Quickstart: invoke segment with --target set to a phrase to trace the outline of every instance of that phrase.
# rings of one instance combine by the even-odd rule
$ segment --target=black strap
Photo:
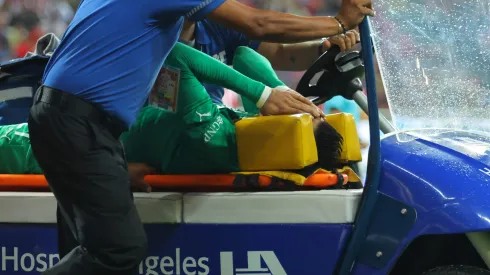
[[[337,182],[335,186],[336,188],[341,189],[348,189],[348,186],[346,185],[344,185],[344,176],[336,170],[334,170],[333,173],[337,175]]]
[[[247,187],[254,188],[252,189],[260,188],[260,185],[259,181],[260,175],[258,174],[252,174],[247,176],[248,180],[246,182]]]
[[[233,187],[244,187],[252,189],[261,189],[259,182],[260,174],[247,174],[249,175],[241,174],[237,174],[233,182]],[[275,190],[290,191],[297,190],[298,186],[292,181],[273,176],[270,176],[272,182],[265,188],[262,190],[269,191]]]
[[[301,169],[289,170],[286,171],[289,172],[290,172],[298,174],[306,178],[307,178],[312,175],[319,169],[321,168],[320,164],[318,162],[311,165],[305,167]]]
[[[233,184],[234,187],[243,187],[245,185],[245,181],[244,176],[246,175],[241,174],[237,174],[234,179]]]
[[[282,179],[276,177],[272,177],[274,181],[274,179],[278,180],[283,185],[281,189],[281,190],[286,191],[293,191],[298,189],[298,186],[294,181]]]

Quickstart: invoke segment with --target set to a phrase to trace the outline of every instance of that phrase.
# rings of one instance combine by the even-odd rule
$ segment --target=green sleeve
[[[248,47],[243,46],[236,49],[233,61],[233,68],[243,74],[253,79],[261,82],[270,87],[275,88],[284,89],[284,90],[288,89],[284,83],[278,78],[269,60],[252,49]],[[242,97],[242,101],[245,111],[256,114],[258,115],[259,111],[255,104],[246,98]]]
[[[273,88],[284,86],[286,86],[277,76],[269,60],[249,47],[242,46],[236,49],[233,61],[233,68],[241,73],[270,87]]]
[[[167,58],[167,63],[171,65],[176,63],[179,68],[185,67],[185,69],[191,72],[196,81],[216,84],[234,91],[260,106],[262,106],[270,93],[270,88],[259,82],[251,79],[224,64],[205,54],[181,43],[177,43]],[[199,84],[195,83],[196,87]]]

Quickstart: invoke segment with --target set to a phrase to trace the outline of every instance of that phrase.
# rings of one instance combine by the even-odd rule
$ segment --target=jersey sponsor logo
[[[204,117],[209,117],[211,116],[211,112],[202,113],[202,114],[197,111],[196,110],[196,114],[199,116],[200,122],[204,121],[201,119]]]
[[[216,120],[207,127],[204,134],[204,139],[205,143],[208,143],[216,134],[221,128],[222,124],[223,126],[223,121],[222,117],[218,116]]]
[[[233,258],[233,252],[220,252],[220,259],[221,275],[247,275],[251,274],[258,275],[287,275],[284,269],[279,260],[273,251],[248,251],[247,254],[248,266],[245,268],[235,268]]]

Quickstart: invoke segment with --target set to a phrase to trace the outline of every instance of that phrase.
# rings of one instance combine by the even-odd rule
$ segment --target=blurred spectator
[[[27,52],[33,51],[38,38],[47,33],[52,33],[61,38],[73,16],[75,8],[79,4],[79,0],[0,0],[0,62],[5,62],[12,58],[24,57]]]
[[[331,114],[343,112],[352,114],[353,115],[356,122],[358,124],[361,119],[361,111],[357,104],[352,100],[348,100],[341,96],[336,96],[334,97],[324,104],[324,110],[326,114]]]
[[[311,15],[310,11],[309,11],[304,2],[310,2],[310,0],[305,0],[301,1],[297,0],[270,0],[266,1],[256,1],[256,7],[261,9],[272,10],[281,12],[292,13],[297,15],[304,16]]]
[[[42,35],[42,33],[39,27],[34,27],[28,34],[26,38],[20,42],[17,46],[15,54],[15,58],[21,58],[25,56],[29,51],[33,51],[35,48],[37,41]]]
[[[44,10],[45,18],[42,23],[44,29],[49,31],[53,33],[60,38],[61,38],[69,23],[74,15],[74,9],[71,4],[66,1],[60,0],[52,0],[47,2]]]
[[[7,24],[8,16],[7,12],[3,11],[0,10],[0,61],[2,60],[6,60],[10,58],[10,48],[8,40],[5,34]]]
[[[25,9],[27,10],[24,10],[20,13],[13,15],[13,16],[10,23],[12,25],[16,25],[22,26],[25,30],[30,31],[39,25],[40,19],[38,15],[35,11]]]

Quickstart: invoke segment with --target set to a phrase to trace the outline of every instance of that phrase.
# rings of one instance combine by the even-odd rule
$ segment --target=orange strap
[[[216,175],[147,175],[144,180],[154,188],[199,188],[212,187],[210,188],[221,187],[226,188],[233,187],[233,183],[236,175],[226,174],[220,174]],[[6,191],[21,190],[45,190],[49,188],[44,175],[29,175],[7,174],[0,174],[0,190]],[[337,175],[328,173],[319,173],[309,177],[305,182],[304,187],[323,188],[335,185],[338,182]],[[267,187],[272,181],[271,177],[263,176],[259,176],[259,183],[261,187]],[[348,179],[347,175],[343,174],[344,184],[346,184]]]

